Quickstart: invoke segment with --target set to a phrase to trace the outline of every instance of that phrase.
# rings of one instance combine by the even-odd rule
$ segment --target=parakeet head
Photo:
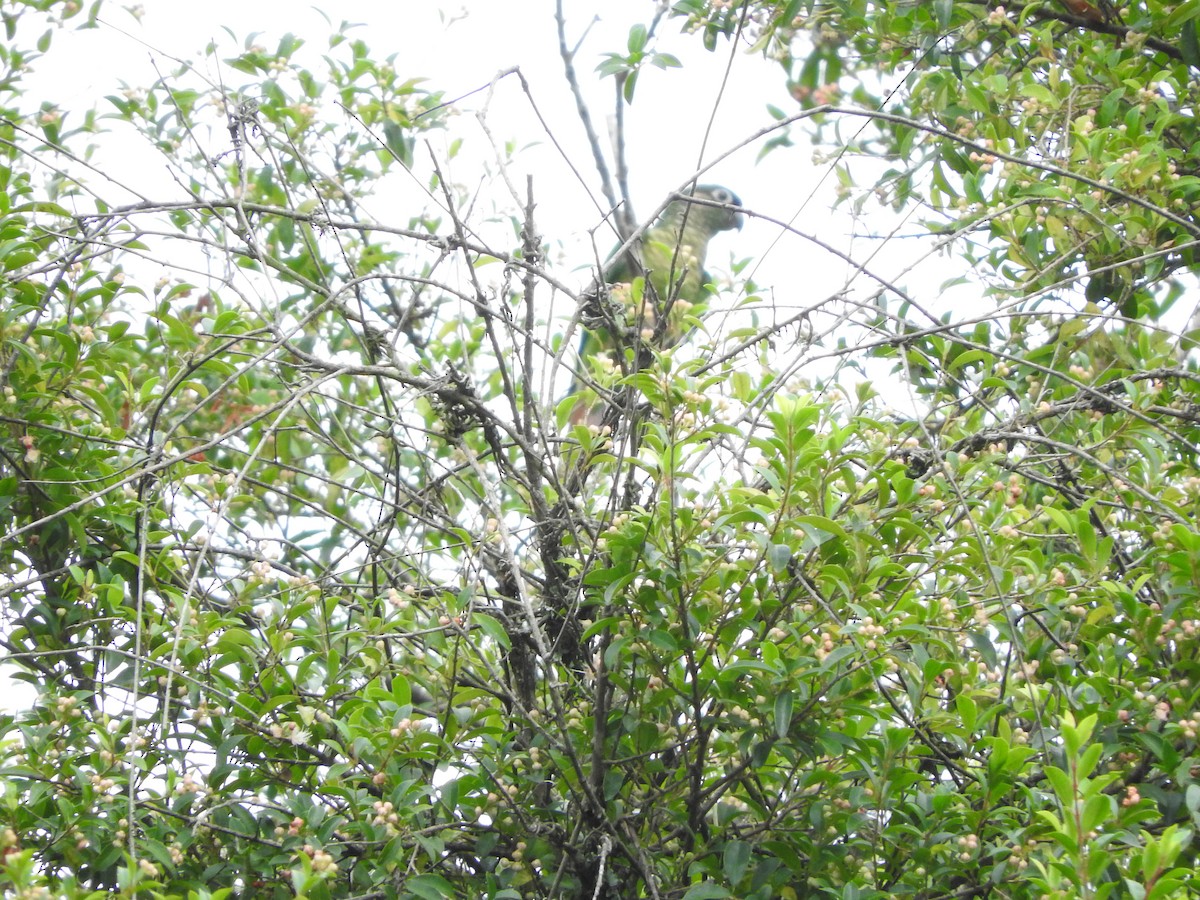
[[[744,221],[744,214],[732,209],[723,209],[697,204],[689,204],[684,201],[677,201],[669,207],[662,218],[677,221],[682,220],[686,209],[689,228],[702,229],[711,235],[721,231],[736,229],[740,230]],[[697,185],[693,191],[688,192],[692,196],[728,206],[740,207],[742,204],[739,197],[729,189],[719,185]]]

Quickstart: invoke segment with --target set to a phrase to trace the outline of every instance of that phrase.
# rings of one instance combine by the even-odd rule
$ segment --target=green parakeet
[[[682,199],[674,200],[653,225],[644,232],[639,245],[609,262],[605,269],[606,290],[599,290],[585,313],[586,330],[578,352],[581,371],[605,364],[628,347],[646,346],[658,349],[671,347],[682,338],[682,323],[691,308],[705,300],[708,274],[703,270],[708,243],[719,232],[743,227],[744,214],[732,207],[741,207],[741,200],[729,189],[714,185],[698,185],[688,195],[726,206],[722,208],[698,204]],[[572,423],[598,424],[603,415],[603,404],[576,379],[569,393],[581,395],[569,418]]]

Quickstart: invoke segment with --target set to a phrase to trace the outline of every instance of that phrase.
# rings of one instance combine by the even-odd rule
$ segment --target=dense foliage
[[[623,48],[573,48],[585,27],[558,10],[568,82],[614,78],[622,110],[650,79],[683,77],[659,40],[679,27],[738,65],[764,54],[781,65],[796,108],[769,108],[753,147],[773,160],[815,140],[847,206],[887,238],[898,213],[923,224],[922,253],[941,257],[942,288],[827,238],[817,209],[746,207],[792,247],[821,247],[851,266],[844,291],[794,302],[804,284],[757,284],[744,263],[714,278],[708,304],[674,311],[691,334],[671,347],[654,321],[627,321],[554,252],[569,236],[540,234],[537,191],[517,177],[513,144],[484,147],[478,171],[444,173],[461,148],[453,101],[348,30],[334,30],[318,67],[291,35],[208,52],[225,76],[214,84],[189,64],[114,93],[103,113],[63,112],[21,82],[59,29],[97,20],[73,0],[12,0],[0,73],[0,572],[4,676],[31,686],[34,699],[0,715],[0,883],[8,896],[313,897],[1198,897],[1200,677],[1200,379],[1185,330],[1195,305],[1200,183],[1200,6],[1156,0],[687,1],[649,5]],[[598,201],[577,226],[593,230],[626,193],[627,160],[610,158],[579,88],[580,120],[545,127],[591,134],[591,159],[572,160]],[[92,162],[107,145],[138,140],[169,166],[174,188],[151,193]],[[573,377],[606,399],[602,426],[568,423]],[[606,314],[616,353],[578,361],[572,348]],[[663,300],[639,277],[627,287],[647,308]],[[610,221],[625,239],[646,225],[619,213]],[[704,173],[678,170],[681,190]]]

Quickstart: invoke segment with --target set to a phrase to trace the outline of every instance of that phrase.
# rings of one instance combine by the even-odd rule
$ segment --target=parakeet
[[[685,199],[674,200],[651,227],[644,232],[639,246],[610,261],[604,270],[608,291],[598,290],[585,315],[586,330],[579,349],[580,367],[585,371],[594,364],[599,354],[612,354],[639,343],[659,350],[675,345],[682,337],[682,323],[692,306],[705,301],[708,276],[703,267],[709,240],[719,232],[743,227],[744,214],[731,207],[741,207],[741,200],[729,189],[714,185],[698,185],[688,195],[725,205],[726,209],[697,204]],[[569,394],[583,394],[570,416],[571,424],[598,424],[604,413],[602,404],[575,379]]]

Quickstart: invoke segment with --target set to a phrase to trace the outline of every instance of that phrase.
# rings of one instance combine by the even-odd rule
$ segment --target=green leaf
[[[936,20],[939,27],[944,29],[949,27],[952,21],[953,13],[953,0],[934,0],[933,5]]]
[[[737,840],[727,842],[723,853],[722,862],[724,874],[727,882],[732,885],[737,885],[742,879],[747,869],[751,856],[751,847],[748,842]]]
[[[768,549],[767,556],[768,562],[773,572],[779,573],[785,570],[792,557],[792,551],[791,547],[785,544],[772,544]]]
[[[1179,48],[1185,62],[1194,69],[1200,69],[1200,22],[1187,22],[1182,24],[1180,31]],[[1192,4],[1182,4],[1187,6]]]
[[[819,546],[835,538],[845,540],[847,536],[843,528],[831,519],[822,516],[810,515],[800,515],[794,521],[810,541],[812,546]]]
[[[622,95],[626,103],[631,104],[633,99],[638,75],[636,70],[627,74],[624,78]]]
[[[449,881],[439,875],[433,874],[424,874],[403,880],[403,886],[412,894],[425,900],[438,900],[457,896],[457,891]]]
[[[786,737],[790,731],[795,699],[794,693],[789,690],[783,690],[777,695],[774,706],[774,722],[776,735],[781,738]]]
[[[630,30],[627,45],[630,54],[637,54],[642,52],[646,45],[648,38],[648,31],[645,25],[638,23],[633,26]]]

